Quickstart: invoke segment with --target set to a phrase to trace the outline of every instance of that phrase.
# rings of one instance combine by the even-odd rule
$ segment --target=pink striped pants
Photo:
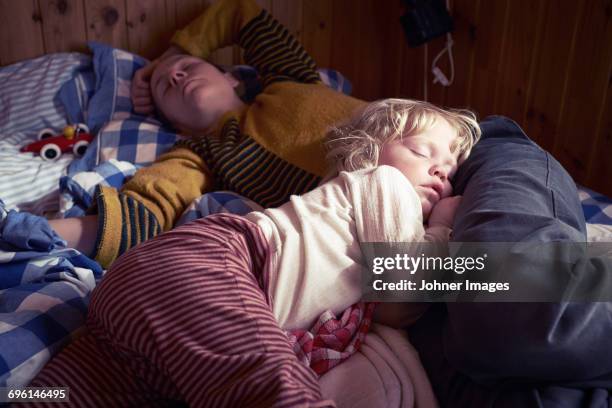
[[[67,347],[42,370],[30,386],[70,386],[70,405],[80,407],[175,406],[180,400],[192,407],[266,407],[333,406],[333,402],[321,400],[320,390],[314,372],[299,362],[273,315],[264,290],[264,269],[267,256],[267,244],[259,228],[247,219],[220,213],[170,231],[127,252],[112,267],[92,295],[87,324],[89,333]]]

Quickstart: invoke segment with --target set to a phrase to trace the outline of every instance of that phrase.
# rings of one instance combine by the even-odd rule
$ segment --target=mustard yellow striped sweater
[[[266,207],[276,207],[287,201],[292,194],[302,194],[314,188],[326,172],[325,154],[322,142],[329,127],[347,118],[364,102],[335,91],[321,83],[313,60],[290,33],[252,0],[229,0],[215,3],[185,28],[175,34],[172,41],[193,55],[206,59],[215,49],[238,43],[244,50],[244,61],[258,70],[262,78],[263,91],[246,109],[226,113],[217,127],[216,134],[180,142],[173,151],[162,156],[150,167],[139,171],[119,192],[110,188],[100,188],[96,199],[99,223],[95,257],[105,268],[129,248],[171,228],[189,203],[208,190],[232,190]]]

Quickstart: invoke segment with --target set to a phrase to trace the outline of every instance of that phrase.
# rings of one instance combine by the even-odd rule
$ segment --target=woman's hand
[[[153,113],[155,106],[151,89],[151,78],[154,71],[161,61],[173,55],[184,54],[184,51],[178,46],[172,45],[159,57],[137,71],[134,75],[131,87],[131,96],[134,112],[145,115]]]
[[[440,200],[434,207],[429,218],[428,223],[430,227],[435,226],[442,226],[452,228],[456,212],[462,198],[459,194],[458,196],[447,197]]]
[[[152,74],[156,67],[159,63],[160,59],[156,59],[137,71],[134,75],[131,87],[131,96],[134,112],[144,115],[150,114],[154,111],[155,107],[153,100],[150,84]]]

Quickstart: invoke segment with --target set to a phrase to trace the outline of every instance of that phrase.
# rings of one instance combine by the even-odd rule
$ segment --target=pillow
[[[454,240],[461,242],[517,242],[526,240],[542,242],[555,241],[586,241],[586,225],[576,186],[571,177],[553,157],[530,140],[515,122],[505,117],[496,116],[488,118],[481,123],[483,134],[482,140],[475,146],[470,157],[459,169],[455,178],[455,192],[464,196],[454,224]]]
[[[64,83],[73,77],[75,71],[84,68],[90,67],[91,59],[87,55],[75,53],[56,53],[20,62],[0,68],[0,119],[0,140],[5,141],[12,145],[21,145],[33,141],[40,130],[48,127],[60,131],[66,124],[66,115],[63,105],[56,97],[57,92]]]
[[[612,312],[609,303],[449,303],[433,307],[411,330],[411,338],[419,351],[443,406],[450,402],[467,401],[474,406],[495,400],[496,406],[510,406],[520,400],[520,406],[536,405],[550,393],[555,394],[554,388],[571,382],[575,392],[581,387],[612,387],[612,358],[609,352],[609,340],[612,336]],[[586,226],[575,183],[558,162],[527,137],[516,123],[505,117],[489,117],[481,123],[483,137],[456,175],[455,191],[463,197],[454,225],[454,240],[458,242],[508,242],[535,243],[555,241],[586,242]],[[541,384],[551,384],[551,388],[538,388]]]

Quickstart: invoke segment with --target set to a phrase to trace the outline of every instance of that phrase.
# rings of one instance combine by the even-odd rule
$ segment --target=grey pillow
[[[559,241],[586,241],[586,226],[575,183],[558,162],[548,153],[531,141],[514,121],[501,116],[492,116],[481,122],[484,137],[474,148],[470,157],[459,169],[455,178],[455,192],[463,195],[464,199],[456,218],[454,228],[454,240],[464,242],[503,242],[536,241],[540,242]]]

